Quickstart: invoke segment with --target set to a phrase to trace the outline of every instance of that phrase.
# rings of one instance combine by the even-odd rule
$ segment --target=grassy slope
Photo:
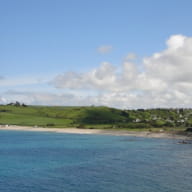
[[[99,128],[128,129],[133,128],[136,130],[145,130],[160,125],[160,127],[170,127],[166,125],[161,126],[162,122],[157,121],[155,125],[153,120],[145,122],[148,119],[155,115],[157,116],[161,116],[162,120],[168,117],[178,119],[178,115],[175,109],[171,111],[167,109],[165,110],[148,110],[144,111],[136,110],[120,110],[112,108],[104,107],[59,107],[37,106],[20,107],[12,106],[0,106],[0,124],[35,126],[35,125],[43,127],[71,127],[94,128]],[[134,123],[133,120],[138,118],[144,121],[138,123]],[[173,125],[171,129],[174,127],[181,127],[177,125]],[[184,113],[191,113],[192,111],[187,111]]]
[[[95,121],[99,119],[103,119],[103,122],[99,122],[100,126],[102,123],[106,125],[107,121],[104,120],[108,119],[109,120],[121,118],[121,117],[116,113],[120,111],[114,109],[115,113],[108,108],[106,107],[52,107],[30,106],[26,107],[6,106],[0,106],[0,124],[8,124],[33,126],[36,125],[40,126],[59,127],[71,127],[82,126],[86,123],[88,127],[89,121],[89,115],[91,118],[94,116],[96,117]]]

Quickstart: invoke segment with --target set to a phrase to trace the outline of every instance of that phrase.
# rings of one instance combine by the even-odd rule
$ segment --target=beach
[[[21,126],[11,125],[5,125],[7,126],[2,126],[1,125],[0,130],[4,130],[23,131],[27,131],[46,132],[64,133],[73,134],[100,134],[105,135],[124,136],[131,136],[140,137],[157,138],[161,138],[180,139],[184,140],[188,139],[191,139],[191,137],[184,135],[180,135],[173,133],[163,132],[159,132],[141,131],[134,131],[120,130],[102,129],[91,129],[73,128],[52,128],[34,127]]]

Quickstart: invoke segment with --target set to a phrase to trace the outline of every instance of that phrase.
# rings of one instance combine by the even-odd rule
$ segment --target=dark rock
[[[188,132],[192,132],[192,127],[188,128],[184,131]]]
[[[179,141],[178,144],[192,144],[192,141],[186,140],[181,140],[183,141]]]

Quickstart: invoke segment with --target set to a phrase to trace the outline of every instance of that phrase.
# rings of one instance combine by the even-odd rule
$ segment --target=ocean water
[[[120,136],[92,135],[64,134],[59,133],[37,132],[9,131],[0,131],[0,192],[192,192],[192,145],[185,145],[177,144],[177,140],[165,139],[155,139]]]

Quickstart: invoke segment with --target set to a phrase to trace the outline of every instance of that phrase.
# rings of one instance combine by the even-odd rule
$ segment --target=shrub
[[[56,125],[53,123],[49,123],[45,125],[48,127],[51,127]]]

